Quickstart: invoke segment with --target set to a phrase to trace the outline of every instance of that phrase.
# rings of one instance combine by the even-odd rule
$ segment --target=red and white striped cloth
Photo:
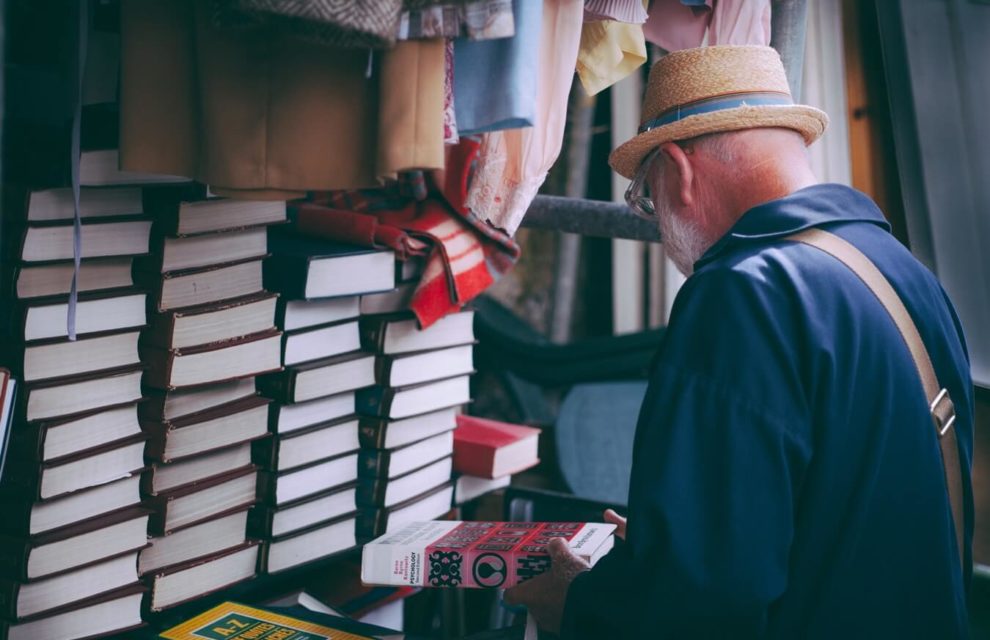
[[[507,234],[474,216],[464,204],[471,172],[478,153],[479,144],[476,138],[462,137],[458,145],[449,147],[445,171],[431,177],[431,188],[424,199],[418,200],[397,186],[380,189],[322,192],[312,194],[306,201],[293,204],[293,217],[298,229],[304,233],[359,245],[394,249],[399,260],[415,255],[429,255],[427,266],[411,301],[411,309],[424,329],[449,313],[457,311],[490,286],[512,267],[519,256],[519,247]]]

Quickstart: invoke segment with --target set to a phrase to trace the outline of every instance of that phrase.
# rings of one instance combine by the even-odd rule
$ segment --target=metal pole
[[[771,45],[779,52],[785,67],[792,95],[796,100],[800,100],[807,19],[807,0],[771,0]]]
[[[540,195],[535,198],[521,225],[530,228],[545,229],[596,237],[618,238],[656,242],[660,242],[659,229],[655,223],[641,218],[630,212],[626,204],[554,196]]]

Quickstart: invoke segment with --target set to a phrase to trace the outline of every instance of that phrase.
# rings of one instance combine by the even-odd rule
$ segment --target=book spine
[[[356,521],[356,536],[359,543],[365,543],[384,534],[387,527],[388,513],[385,509],[369,508],[362,508],[357,512]]]
[[[304,299],[307,286],[309,266],[308,260],[294,256],[281,255],[277,254],[265,261],[263,269],[263,283],[266,290],[279,292],[285,299]]]
[[[360,477],[376,478],[387,478],[388,474],[390,459],[390,452],[383,450],[361,450],[359,453],[358,472]]]
[[[166,452],[168,436],[170,429],[170,425],[165,422],[145,422],[143,419],[140,424],[142,430],[148,437],[145,448],[145,457],[156,462],[163,463],[169,462]]]
[[[15,452],[18,457],[27,457],[39,464],[44,458],[44,442],[48,427],[46,423],[36,423],[19,424],[18,428],[9,430],[8,442],[7,447],[9,452]],[[7,454],[8,460],[13,456]]]
[[[251,443],[252,450],[251,457],[252,463],[265,470],[277,470],[279,443],[279,438],[266,437],[262,439],[256,440]]]
[[[266,504],[259,504],[254,506],[249,510],[248,517],[247,531],[248,537],[262,539],[267,539],[272,537],[274,513]]]
[[[256,385],[259,392],[264,396],[270,398],[279,403],[289,404],[293,402],[295,383],[295,372],[291,368],[275,373],[261,375],[256,378]],[[277,424],[278,410],[273,408],[271,428],[273,432],[278,432]]]
[[[10,620],[15,620],[17,617],[17,602],[20,583],[12,580],[0,578],[0,617]]]
[[[27,569],[28,560],[31,550],[30,542],[22,538],[7,536],[0,536],[0,578],[23,582],[28,580]]]
[[[378,356],[375,361],[375,378],[376,384],[383,386],[388,386],[392,368],[393,358],[386,356]]]
[[[355,409],[358,414],[372,416],[387,417],[389,413],[394,392],[391,388],[379,386],[375,386],[357,390],[355,396]]]
[[[382,506],[385,500],[385,496],[388,483],[387,479],[380,477],[366,477],[359,479],[356,494],[356,502],[359,507],[378,507]]]
[[[384,345],[385,334],[388,326],[388,322],[372,319],[362,318],[359,324],[360,341],[363,349],[369,351],[375,351],[380,352]]]
[[[380,420],[373,420],[361,419],[359,423],[359,442],[361,447],[371,449],[384,449],[388,428],[388,423]]]

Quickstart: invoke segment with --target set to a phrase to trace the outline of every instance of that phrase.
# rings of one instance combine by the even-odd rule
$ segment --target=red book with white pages
[[[431,521],[410,523],[366,544],[363,550],[361,574],[362,583],[377,585],[408,585],[426,587],[509,588],[545,572],[551,565],[546,545],[554,538],[563,538],[575,554],[593,565],[613,547],[615,525],[599,523],[531,522],[486,522]]]
[[[457,473],[492,479],[519,472],[539,464],[538,447],[539,429],[470,416],[457,415],[457,427],[454,432],[454,469]]]

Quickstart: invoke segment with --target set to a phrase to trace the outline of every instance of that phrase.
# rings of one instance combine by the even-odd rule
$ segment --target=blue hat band
[[[763,92],[753,92],[713,98],[677,106],[642,124],[637,131],[641,134],[662,126],[676,122],[691,116],[750,106],[789,106],[794,104],[792,98],[786,94]]]

